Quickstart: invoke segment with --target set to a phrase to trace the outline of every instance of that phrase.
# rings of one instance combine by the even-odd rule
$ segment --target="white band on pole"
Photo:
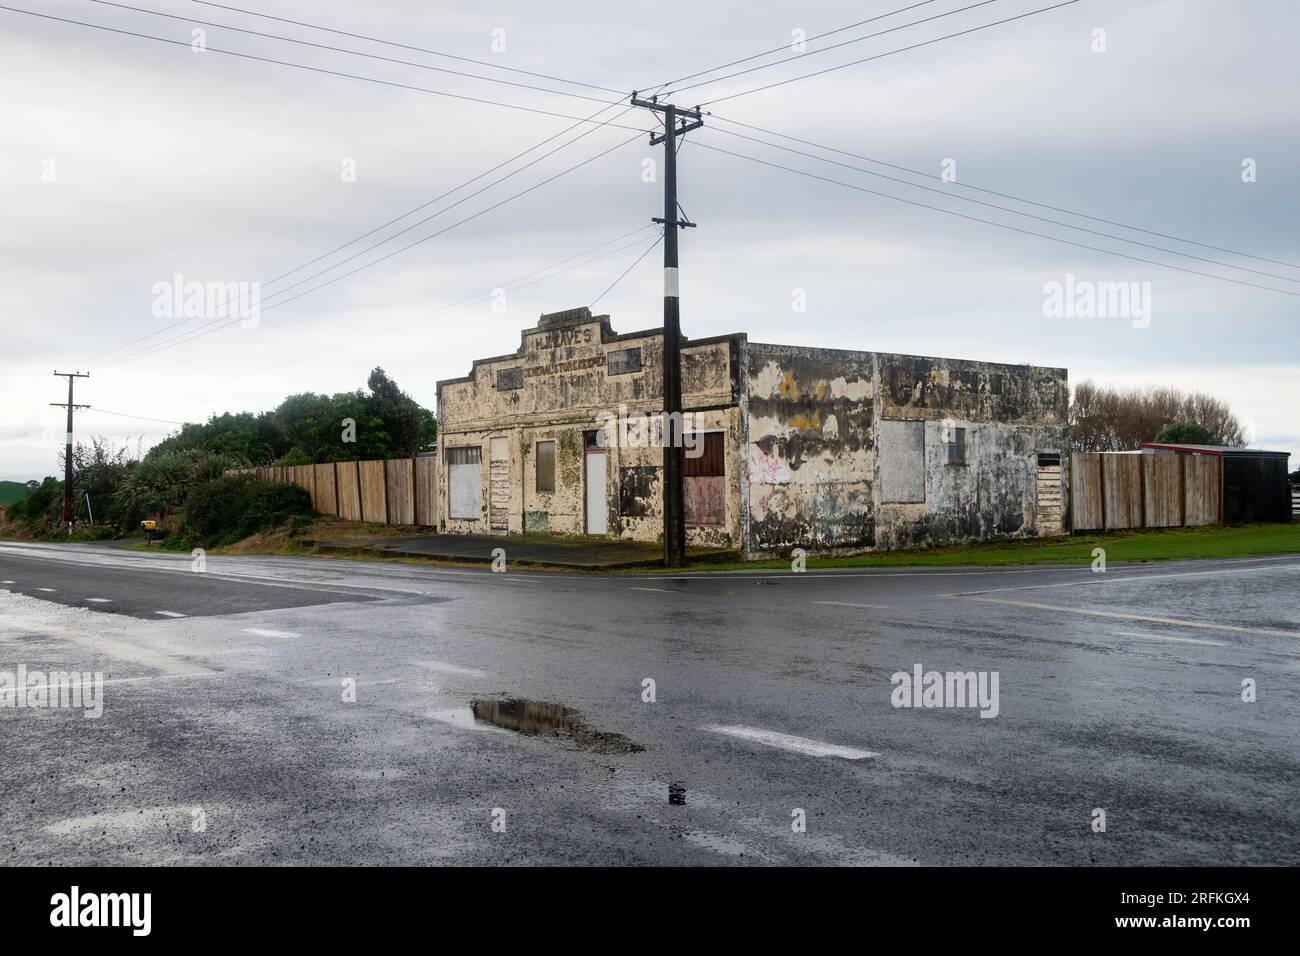
[[[679,297],[679,290],[678,269],[675,267],[666,267],[664,270],[664,296]]]

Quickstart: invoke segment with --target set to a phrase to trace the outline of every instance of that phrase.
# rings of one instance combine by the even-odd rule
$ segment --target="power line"
[[[575,123],[518,153],[508,159],[441,194],[416,206],[404,213],[332,250],[305,262],[267,281],[262,285],[271,285],[324,259],[328,258],[423,209],[491,174],[589,121],[610,108],[606,105],[581,121]],[[196,320],[211,317],[206,314],[198,316],[188,317],[82,360],[79,364],[86,364],[95,359],[121,350]],[[606,120],[594,125],[593,130],[612,121]],[[509,175],[514,175],[526,167],[521,167]],[[453,207],[447,207],[434,215],[438,215]],[[238,303],[242,308],[243,300],[242,294]],[[507,177],[497,180],[495,184],[504,181]]]
[[[937,20],[996,2],[998,0],[979,0],[977,2],[939,14],[898,25],[873,33],[840,42],[820,49],[799,54],[782,61],[759,65],[683,87],[674,88],[664,95],[675,95],[685,90],[711,84],[772,67],[788,64],[801,59],[826,53],[845,46],[861,42],[914,26]]]
[[[98,407],[94,407],[92,411],[102,414],[153,422],[181,426],[186,423],[177,421],[167,420],[156,418],[112,411]]]
[[[867,174],[906,186],[942,195],[948,198],[991,208],[1069,229],[1132,244],[1201,262],[1255,274],[1284,281],[1300,283],[1300,278],[1286,276],[1208,258],[1080,226],[970,197],[953,195],[951,191],[917,183],[799,150],[725,129],[720,131],[728,135],[833,165]]]
[[[390,57],[289,37],[257,31],[176,14],[172,14],[105,0],[90,0],[95,3],[115,8],[169,19],[182,21],[279,41],[391,63],[530,90],[608,104],[612,101],[587,95],[542,87],[516,81],[501,79]]]
[[[615,287],[652,251],[656,248],[663,239],[662,235],[654,239],[623,273],[622,273],[608,286],[589,304],[589,308],[593,308],[599,301]]]
[[[334,70],[278,59],[207,46],[205,52],[216,53],[333,76],[354,79],[379,85],[436,95],[464,101],[496,106],[530,113],[586,122],[583,118],[564,113],[508,103],[391,81],[343,71]],[[0,4],[0,9],[35,17],[183,47],[188,50],[192,49],[190,43],[68,18],[54,16]],[[635,127],[618,127],[630,130]],[[642,133],[650,132],[637,129]]]
[[[192,2],[229,11],[285,23],[390,46],[471,63],[509,72],[570,84],[622,96],[625,92],[583,82],[506,66],[490,62],[428,49],[352,32],[329,28],[308,22],[290,19],[203,0],[192,0]]]
[[[313,274],[278,291],[268,298],[277,297],[373,250],[475,197],[584,138],[601,127],[591,127],[574,138],[487,185],[428,216],[409,225],[395,233]],[[618,115],[620,116],[630,111],[631,106]]]
[[[430,240],[535,190],[630,143],[642,134],[639,130],[634,137],[622,141],[527,188],[427,236],[423,237],[367,263],[272,305],[266,311],[281,306],[343,279]],[[230,325],[244,320],[237,316],[231,319],[218,318],[197,329],[154,346],[119,358],[100,367],[108,368],[154,354],[167,348],[186,343]]]
[[[1126,223],[1100,217],[959,181],[949,184],[954,186],[1004,198],[1046,209],[1171,240],[1300,270],[1300,265],[1243,252],[1152,230]],[[928,178],[930,174],[925,172],[815,142],[710,113],[715,120],[816,148],[862,160],[874,164]]]
[[[922,0],[920,2],[869,18],[810,37],[805,38],[805,42],[811,42],[864,25],[935,2],[935,0]],[[786,52],[792,49],[788,43],[783,45],[702,71],[677,78],[661,86],[672,86],[690,79],[776,53]]]
[[[855,184],[829,178],[813,173],[724,149],[697,141],[698,147],[800,175],[823,182],[972,221],[1043,239],[1047,239],[1089,250],[1186,273],[1287,295],[1300,297],[1300,292],[1276,288],[1247,281],[1230,278],[1128,254],[1018,227],[874,190]]]
[[[492,298],[498,288],[513,291],[553,278],[611,255],[640,245],[641,240],[619,246],[546,275],[541,275],[582,257],[618,243],[653,226],[646,223],[631,231],[511,280],[497,287],[436,308],[347,341],[302,354],[256,371],[229,377],[220,381],[234,381],[344,348],[348,348],[445,315],[451,314]]]
[[[818,76],[899,53],[905,52],[945,40],[965,35],[1053,10],[1079,2],[1079,0],[1063,0],[1063,2],[974,27],[961,31],[846,63],[721,97],[705,101],[704,106],[771,89],[809,78]]]

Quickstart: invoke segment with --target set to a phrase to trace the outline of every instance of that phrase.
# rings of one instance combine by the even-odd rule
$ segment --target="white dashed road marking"
[[[158,610],[153,613],[170,618],[182,618],[187,615],[181,613],[163,610]]]
[[[86,600],[91,603],[112,603],[111,599],[97,598],[87,598]]]
[[[291,632],[267,629],[255,628],[245,628],[244,632],[252,635],[273,638],[294,638],[300,635]]]
[[[51,593],[56,593],[57,589],[43,587],[35,589],[42,592]]]
[[[710,732],[731,736],[772,747],[810,756],[823,757],[827,756],[855,760],[879,757],[879,753],[846,746],[831,744],[768,730],[738,725],[705,725],[700,729]]]
[[[665,593],[677,593],[677,592],[667,589],[640,587],[629,587],[629,590],[648,592]]]
[[[16,583],[15,581],[11,580],[0,581],[0,584],[5,585],[12,585]]]

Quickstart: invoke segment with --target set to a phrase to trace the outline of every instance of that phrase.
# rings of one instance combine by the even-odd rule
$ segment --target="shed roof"
[[[1190,454],[1204,454],[1224,457],[1241,458],[1289,459],[1289,452],[1268,450],[1256,448],[1182,443],[1143,442],[1140,447],[1144,451],[1169,451]]]

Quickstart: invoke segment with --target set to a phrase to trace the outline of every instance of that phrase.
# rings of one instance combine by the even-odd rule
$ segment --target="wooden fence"
[[[1204,526],[1222,522],[1223,485],[1222,458],[1208,455],[1165,455],[1110,453],[1073,453],[1071,468],[1071,525],[1075,531]]]
[[[338,516],[348,520],[397,525],[437,526],[437,457],[421,457],[414,459],[352,461],[296,466],[265,466],[228,472],[252,474],[265,481],[293,484],[303,488],[311,495],[312,507],[321,514]]]

